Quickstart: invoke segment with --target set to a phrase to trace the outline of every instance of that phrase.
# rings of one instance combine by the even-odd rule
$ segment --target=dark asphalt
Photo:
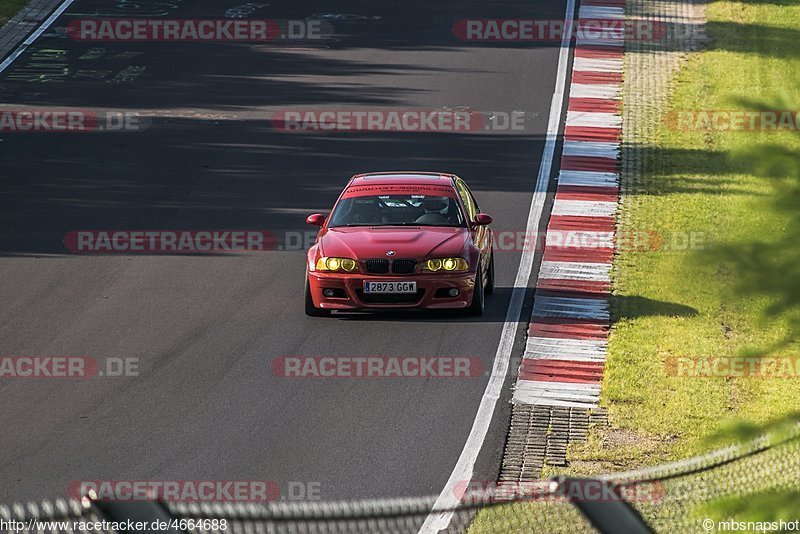
[[[0,76],[0,100],[10,106],[111,108],[152,114],[147,131],[126,133],[0,133],[0,355],[73,355],[140,359],[140,377],[83,380],[0,379],[0,502],[62,496],[72,480],[261,479],[318,483],[324,499],[439,494],[460,454],[486,384],[486,378],[437,380],[290,380],[272,376],[270,361],[284,355],[478,356],[491,368],[519,261],[519,251],[496,253],[497,289],[483,318],[422,314],[312,319],[303,314],[304,253],[298,250],[211,256],[151,255],[69,255],[61,239],[75,229],[266,229],[277,233],[306,231],[305,215],[329,209],[346,180],[355,172],[404,169],[452,171],[469,181],[482,208],[495,218],[495,230],[524,230],[555,82],[558,50],[556,45],[480,44],[460,42],[450,33],[453,21],[466,18],[563,18],[564,2],[386,1],[275,1],[252,17],[305,18],[332,11],[363,15],[366,19],[333,20],[337,39],[303,45],[232,43],[85,43],[58,36],[69,19],[78,16],[220,17],[244,0],[135,2],[77,0],[41,39]],[[467,108],[483,111],[527,111],[526,131],[495,133],[292,133],[270,130],[263,112],[291,107],[336,107]],[[508,396],[502,398],[475,477],[495,478],[508,418]]]

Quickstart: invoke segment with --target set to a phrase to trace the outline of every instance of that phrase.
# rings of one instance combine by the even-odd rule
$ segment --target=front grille
[[[360,289],[355,291],[359,299],[366,304],[415,304],[421,300],[424,294],[424,289],[419,289],[416,293],[398,294],[375,294],[365,293]]]
[[[365,266],[366,272],[374,274],[385,274],[389,272],[389,260],[385,259],[369,259],[365,261]]]
[[[398,274],[409,274],[415,271],[416,264],[416,260],[412,259],[397,259],[392,262],[392,269],[393,273]]]

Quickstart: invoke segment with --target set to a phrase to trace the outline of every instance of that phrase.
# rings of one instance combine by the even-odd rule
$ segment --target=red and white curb
[[[602,40],[577,38],[565,129],[560,171],[553,209],[547,231],[554,238],[546,240],[525,350],[513,396],[513,404],[579,408],[597,408],[606,356],[610,316],[609,308],[610,274],[614,251],[615,215],[619,194],[619,156],[622,125],[621,108],[624,37],[621,32]],[[578,20],[624,20],[624,0],[582,0]],[[566,231],[577,237],[577,246],[562,246],[554,233],[562,234]]]

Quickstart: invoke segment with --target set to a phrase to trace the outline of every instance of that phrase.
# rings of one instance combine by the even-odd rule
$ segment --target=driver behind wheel
[[[434,225],[441,224],[447,224],[449,221],[445,213],[448,210],[449,204],[446,197],[427,197],[423,200],[422,207],[425,212],[414,221],[420,224],[430,224]]]

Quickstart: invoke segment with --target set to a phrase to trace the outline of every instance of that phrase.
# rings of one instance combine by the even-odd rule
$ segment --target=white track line
[[[617,173],[592,171],[561,171],[558,182],[560,186],[575,186],[598,187],[615,187],[619,185],[619,176]]]
[[[622,120],[621,116],[615,113],[601,112],[573,111],[568,111],[566,121],[567,126],[609,127],[618,128],[622,126]]]
[[[605,321],[610,320],[609,304],[607,299],[600,298],[561,297],[541,296],[536,297],[532,313],[532,318],[548,317],[552,317],[582,319],[591,319]]]
[[[593,45],[620,48],[624,45],[623,35],[620,33],[620,37],[615,39],[609,38],[594,38],[578,36],[576,40],[576,46],[582,46]]]
[[[539,278],[546,279],[555,279],[574,280],[595,281],[610,282],[611,263],[572,262],[550,261],[543,261],[540,269]]]
[[[573,83],[570,92],[571,96],[575,98],[589,98],[612,99],[614,100],[621,99],[621,87],[617,84],[581,84]]]
[[[39,27],[36,31],[29,36],[19,47],[0,64],[0,74],[35,41],[46,31],[49,27],[73,2],[73,0],[65,0]]]
[[[517,404],[527,404],[584,408],[597,408],[600,394],[600,384],[573,382],[565,383],[559,382],[541,381],[519,380],[515,387],[513,402]]]
[[[614,248],[614,232],[596,232],[580,230],[548,230],[545,239],[546,246],[555,249],[562,247],[569,248],[581,248],[585,249],[604,248]]]
[[[608,344],[607,340],[589,340],[561,338],[529,337],[526,342],[524,359],[565,359],[577,361],[605,361]]]
[[[613,217],[617,209],[617,202],[597,201],[566,200],[556,199],[551,215],[562,216],[608,217]]]
[[[573,68],[574,71],[603,72],[622,73],[623,67],[623,60],[614,58],[588,58],[576,57],[574,61]]]
[[[579,8],[579,19],[592,19],[593,22],[598,22],[602,20],[623,20],[625,16],[624,9],[623,7],[606,6],[584,5]]]
[[[566,140],[563,145],[562,156],[583,156],[602,157],[610,159],[618,159],[620,148],[620,144],[616,142],[600,142],[582,141]]]
[[[507,374],[518,322],[520,318],[526,290],[532,271],[535,251],[526,246],[522,253],[499,344],[495,355],[492,372],[482,398],[469,435],[459,458],[446,484],[420,529],[420,534],[434,534],[448,527],[452,519],[454,507],[458,505],[468,485],[464,483],[472,480],[475,463],[482,447]],[[538,230],[545,203],[566,90],[566,76],[569,70],[570,32],[564,32],[560,48],[555,87],[551,102],[546,138],[527,222],[527,232],[534,232]],[[565,27],[571,27],[575,8],[575,0],[566,0]]]

